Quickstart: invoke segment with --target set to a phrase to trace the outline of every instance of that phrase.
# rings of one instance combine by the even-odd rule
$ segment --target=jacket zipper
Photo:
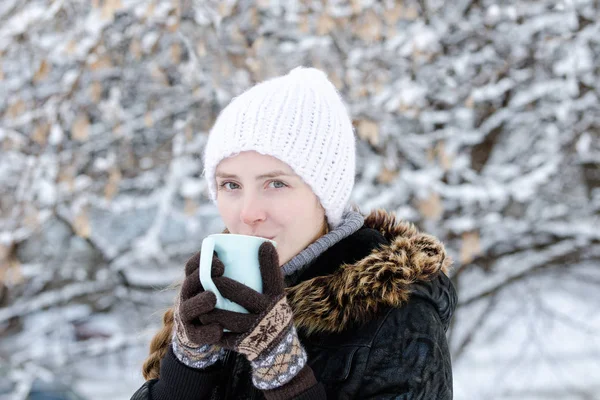
[[[237,357],[232,351],[228,350],[227,351],[224,362],[224,366],[225,366],[224,370],[227,375],[224,381],[224,394],[223,399],[229,399],[231,394],[231,387],[230,383],[232,375],[235,371],[235,369],[237,362]],[[230,372],[230,374],[227,373]]]
[[[239,361],[237,353],[232,352],[234,351],[227,350],[227,352],[224,361],[224,367],[227,374],[229,370],[231,374],[227,375],[223,382],[224,384],[224,395],[222,398],[226,400],[229,399],[233,399],[232,394],[233,387],[230,383],[232,376],[235,374],[238,367]],[[252,387],[251,393],[250,400],[255,400],[256,398],[257,391]],[[223,391],[220,392],[223,393]]]

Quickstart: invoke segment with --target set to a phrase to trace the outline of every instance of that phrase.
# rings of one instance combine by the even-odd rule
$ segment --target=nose
[[[253,225],[266,219],[266,211],[264,205],[262,205],[260,200],[255,196],[246,196],[240,213],[240,220],[245,224],[249,225]]]

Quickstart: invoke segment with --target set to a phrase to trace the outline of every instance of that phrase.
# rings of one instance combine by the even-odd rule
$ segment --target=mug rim
[[[271,242],[275,247],[277,246],[277,242],[271,239],[265,238],[259,236],[245,235],[241,234],[223,233],[216,233],[214,234],[209,235],[206,237],[241,237],[249,239],[255,239],[263,241]]]

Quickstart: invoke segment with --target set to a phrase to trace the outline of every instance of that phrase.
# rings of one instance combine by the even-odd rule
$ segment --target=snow
[[[202,174],[202,155],[207,135],[220,109],[254,82],[284,73],[300,64],[321,67],[334,77],[356,123],[373,120],[379,127],[374,144],[358,139],[357,180],[352,199],[364,213],[382,206],[440,238],[455,261],[453,279],[458,288],[460,305],[448,335],[453,358],[455,399],[562,399],[595,398],[600,388],[598,286],[600,282],[600,179],[600,84],[600,8],[593,0],[521,2],[461,1],[396,2],[388,1],[327,2],[273,1],[189,2],[120,0],[116,1],[0,1],[0,243],[0,391],[15,383],[13,398],[22,399],[35,382],[59,378],[87,399],[127,399],[142,384],[141,368],[152,334],[160,327],[162,312],[172,304],[185,261],[197,250],[204,236],[224,229],[216,208],[210,201]],[[377,41],[360,38],[361,17],[370,12],[382,39]],[[73,125],[81,114],[89,121],[89,137],[74,138]],[[321,36],[316,29],[323,14],[331,19],[332,31]],[[478,249],[470,249],[465,237],[477,237]],[[474,253],[472,262],[461,264],[464,253]],[[37,71],[45,59],[48,71]]]

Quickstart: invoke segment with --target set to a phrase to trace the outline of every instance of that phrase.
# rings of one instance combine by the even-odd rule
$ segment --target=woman
[[[258,254],[264,286],[262,295],[223,276],[223,265],[215,254],[212,267],[213,281],[223,296],[246,307],[248,315],[215,309],[215,294],[203,290],[198,277],[199,253],[186,264],[186,276],[174,308],[165,313],[163,329],[154,337],[143,374],[147,381],[132,399],[334,399],[359,398],[452,399],[452,378],[450,358],[445,335],[456,303],[456,294],[447,274],[451,262],[439,241],[379,210],[365,217],[348,207],[355,171],[355,145],[351,121],[340,97],[323,72],[310,68],[296,68],[286,75],[260,83],[233,100],[218,117],[205,148],[205,175],[210,193],[229,232],[273,239],[278,247],[263,243]]]

